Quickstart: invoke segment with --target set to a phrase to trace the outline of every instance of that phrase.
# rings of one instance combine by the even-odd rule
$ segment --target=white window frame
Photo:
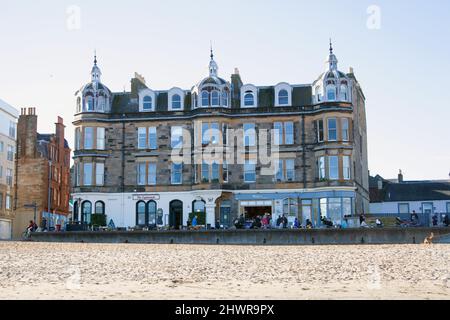
[[[139,127],[137,133],[138,131],[138,149],[143,150],[147,149],[147,128],[145,127]]]
[[[149,162],[151,163],[148,163],[147,184],[150,185],[156,185],[157,183],[157,163],[153,162]]]
[[[281,107],[292,106],[292,86],[287,83],[280,83],[275,86],[275,97],[274,95],[275,101],[275,107]],[[288,94],[288,103],[286,104],[280,104],[279,101],[279,94],[281,90],[286,90]]]
[[[328,118],[327,121],[327,135],[328,141],[330,141],[334,142],[338,140],[338,123],[337,118]],[[330,131],[331,133],[330,126],[330,122],[333,121],[334,121],[335,125],[335,128],[332,130],[334,130],[335,138],[333,139],[330,138]]]
[[[93,184],[93,180],[92,182],[93,176],[93,163],[83,163],[83,186],[92,186]],[[88,170],[85,170],[89,167],[90,169],[90,175],[87,175]]]
[[[348,142],[350,138],[349,133],[349,119],[347,118],[342,118],[341,121],[341,127],[342,141],[347,142]]]
[[[349,156],[344,156],[343,155],[342,160],[343,166],[342,164],[343,170],[343,180],[351,180],[351,157]]]
[[[318,173],[319,180],[323,180],[326,179],[326,157],[324,156],[322,156],[317,159]]]
[[[255,85],[251,84],[246,84],[241,87],[241,108],[254,108],[258,106],[258,89]],[[253,96],[253,104],[251,105],[246,106],[245,104],[246,98],[245,100],[245,95],[249,93],[251,93]]]
[[[97,134],[96,141],[96,149],[99,150],[105,150],[106,146],[106,132],[105,128],[101,127],[97,127],[96,134]]]
[[[333,155],[328,157],[328,172],[329,180],[333,180],[334,181],[339,180],[339,156],[335,155]],[[337,161],[334,163],[337,165],[333,166],[332,165],[333,163],[332,159],[333,160]],[[336,171],[333,170],[335,169]]]
[[[174,185],[181,185],[183,182],[183,166],[182,162],[181,164],[172,163],[171,168],[171,184]],[[174,178],[176,177],[175,174],[179,174],[180,176],[180,181],[173,181],[175,180]],[[177,166],[180,166],[180,169],[175,170],[176,165]]]
[[[152,90],[148,88],[147,88],[139,91],[139,111],[142,112],[154,112],[156,109],[156,105],[157,99],[155,91]],[[152,105],[151,109],[144,109],[144,98],[148,96],[152,99]]]
[[[94,127],[84,127],[84,134],[83,149],[86,150],[93,150],[94,148]],[[88,132],[90,132],[90,135],[88,135]]]
[[[171,127],[171,148],[174,149],[179,149],[183,147],[184,140],[183,139],[183,127],[181,126],[175,126]],[[181,131],[181,134],[179,135],[174,133],[179,132],[177,131]],[[176,145],[174,145],[174,141],[175,142],[178,141],[180,142]],[[176,137],[180,138],[182,139],[173,139]]]
[[[170,89],[168,95],[168,107],[169,111],[180,111],[184,110],[185,92],[180,88],[175,87],[175,88]],[[180,98],[180,107],[178,108],[174,108],[174,98],[177,94]]]
[[[105,180],[105,164],[101,162],[97,162],[96,165],[95,171],[96,179],[95,184],[98,186],[104,186]]]

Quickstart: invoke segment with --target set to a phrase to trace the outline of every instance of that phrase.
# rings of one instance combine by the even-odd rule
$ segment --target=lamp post
[[[52,169],[52,161],[50,160],[48,161],[49,165],[48,182],[48,218],[49,216],[48,223],[48,229],[50,232],[50,226],[51,216],[50,211],[51,213],[51,187]]]

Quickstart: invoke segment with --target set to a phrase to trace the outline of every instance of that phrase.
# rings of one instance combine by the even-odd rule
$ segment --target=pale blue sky
[[[369,152],[369,166],[372,174],[379,173],[387,178],[396,177],[399,168],[403,169],[406,179],[448,179],[450,170],[450,100],[445,97],[449,87],[446,82],[450,73],[450,1],[363,0],[309,1],[292,0],[190,1],[79,1],[12,1],[0,0],[0,97],[17,108],[35,106],[39,115],[39,131],[51,132],[57,115],[62,115],[67,125],[69,142],[73,145],[72,122],[75,104],[74,94],[89,78],[95,48],[98,52],[99,64],[103,73],[103,82],[113,91],[122,91],[136,71],[142,74],[153,89],[168,89],[176,85],[188,89],[206,75],[209,56],[209,41],[213,40],[220,76],[228,78],[237,66],[245,83],[268,85],[284,81],[294,84],[313,82],[323,70],[328,48],[328,39],[332,36],[340,70],[345,71],[352,65],[367,97],[367,109]],[[68,17],[66,10],[71,4],[81,8],[81,29],[71,31],[66,26]],[[367,29],[367,7],[377,4],[381,10],[381,30]]]

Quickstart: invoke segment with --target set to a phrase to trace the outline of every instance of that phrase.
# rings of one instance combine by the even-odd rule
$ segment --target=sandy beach
[[[0,299],[214,299],[388,299],[450,299],[450,245],[316,246],[305,247],[299,246],[279,247],[235,246],[140,245],[126,244],[76,244],[0,242]]]

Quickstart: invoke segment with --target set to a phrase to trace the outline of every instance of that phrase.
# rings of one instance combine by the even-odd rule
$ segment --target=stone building
[[[11,239],[12,233],[13,207],[13,202],[15,179],[15,168],[14,163],[16,144],[16,130],[18,114],[17,110],[2,100],[0,100],[0,240],[6,240]]]
[[[70,191],[70,149],[67,141],[64,137],[65,126],[62,118],[58,117],[55,126],[55,133],[49,134],[38,134],[37,129],[37,117],[35,108],[21,109],[17,130],[17,174],[14,231],[15,237],[19,237],[28,225],[29,220],[35,220],[40,226],[44,217],[47,222],[47,227],[54,228],[58,225],[64,226],[68,219]],[[33,206],[36,205],[36,217]]]
[[[352,70],[347,74],[338,70],[338,62],[331,45],[325,71],[311,84],[292,85],[284,82],[271,86],[259,86],[244,83],[237,68],[229,81],[219,77],[218,66],[211,51],[208,75],[189,90],[174,87],[168,90],[153,90],[138,73],[131,79],[131,92],[111,92],[101,81],[101,72],[95,59],[90,82],[76,92],[74,175],[74,218],[81,222],[89,223],[92,214],[103,214],[118,227],[170,226],[177,229],[195,215],[204,223],[214,226],[218,220],[222,226],[230,226],[234,218],[241,214],[249,218],[269,212],[275,217],[285,213],[291,224],[297,216],[303,224],[309,219],[320,226],[320,216],[327,216],[339,225],[343,217],[368,212],[369,203],[365,96]],[[263,153],[271,155],[268,162]]]

